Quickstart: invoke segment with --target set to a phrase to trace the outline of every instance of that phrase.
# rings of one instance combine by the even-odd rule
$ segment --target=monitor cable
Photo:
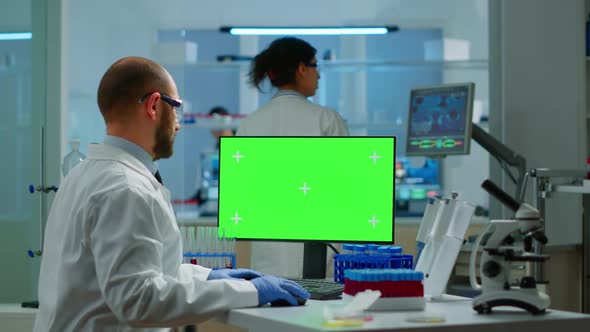
[[[340,253],[332,244],[328,243],[327,242],[327,246],[331,248],[334,252],[336,254],[340,254]]]

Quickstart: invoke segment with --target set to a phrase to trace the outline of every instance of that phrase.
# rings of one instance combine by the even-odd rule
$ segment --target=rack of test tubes
[[[338,254],[334,256],[334,281],[344,284],[345,278],[345,270],[356,269],[413,269],[413,255],[404,255],[402,247],[398,246],[381,246],[373,244],[364,245],[352,244],[343,244],[343,254]]]
[[[360,269],[358,270],[345,270],[345,282],[344,293],[355,296],[358,292],[368,290],[379,290],[381,293],[381,297],[424,297],[424,289],[423,285],[424,273],[407,269]]]
[[[367,310],[377,311],[390,310],[423,310],[425,306],[424,292],[424,288],[423,284],[424,276],[422,272],[401,268],[403,269],[362,269],[354,270],[350,269],[345,271],[344,294],[347,296],[354,296],[358,293],[368,290],[379,291],[382,295]]]
[[[204,226],[200,227],[194,226],[183,226],[180,228],[182,240],[184,263],[195,264],[214,269],[227,268],[236,268],[235,238],[230,230],[226,231],[225,228],[210,227]]]

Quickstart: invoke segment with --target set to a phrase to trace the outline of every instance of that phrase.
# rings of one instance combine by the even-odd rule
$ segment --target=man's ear
[[[159,93],[155,93],[151,94],[146,100],[144,104],[145,104],[145,111],[147,116],[152,120],[156,120],[157,116],[157,105],[161,98]]]
[[[296,76],[300,77],[304,75],[307,68],[304,64],[300,63],[297,67],[296,72]]]

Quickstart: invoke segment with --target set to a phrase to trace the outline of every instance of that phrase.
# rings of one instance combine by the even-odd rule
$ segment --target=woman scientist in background
[[[317,67],[316,49],[304,40],[292,37],[285,37],[273,41],[269,47],[256,56],[253,60],[249,74],[250,84],[261,91],[261,83],[268,78],[272,86],[279,89],[269,102],[242,120],[237,132],[237,136],[348,136],[348,130],[342,118],[336,111],[310,102],[307,98],[315,95],[320,77]],[[274,273],[285,276],[300,276],[302,272],[303,246],[297,243],[269,243],[257,242],[252,244],[252,267],[267,273]]]
[[[261,85],[264,80],[268,78],[272,86],[278,89],[271,101],[242,120],[237,133],[238,136],[266,135],[271,136],[348,136],[348,130],[342,118],[336,111],[310,102],[306,98],[315,95],[317,89],[320,76],[317,68],[316,49],[304,40],[292,37],[285,37],[273,41],[268,48],[256,56],[253,60],[249,74],[250,84],[262,92]]]

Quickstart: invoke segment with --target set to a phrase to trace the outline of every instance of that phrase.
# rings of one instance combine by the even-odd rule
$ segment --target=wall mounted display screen
[[[439,156],[461,154],[468,154],[470,149],[474,83],[469,83],[463,84],[452,84],[412,89],[410,95],[410,105],[408,121],[408,132],[406,150],[406,156]]]

